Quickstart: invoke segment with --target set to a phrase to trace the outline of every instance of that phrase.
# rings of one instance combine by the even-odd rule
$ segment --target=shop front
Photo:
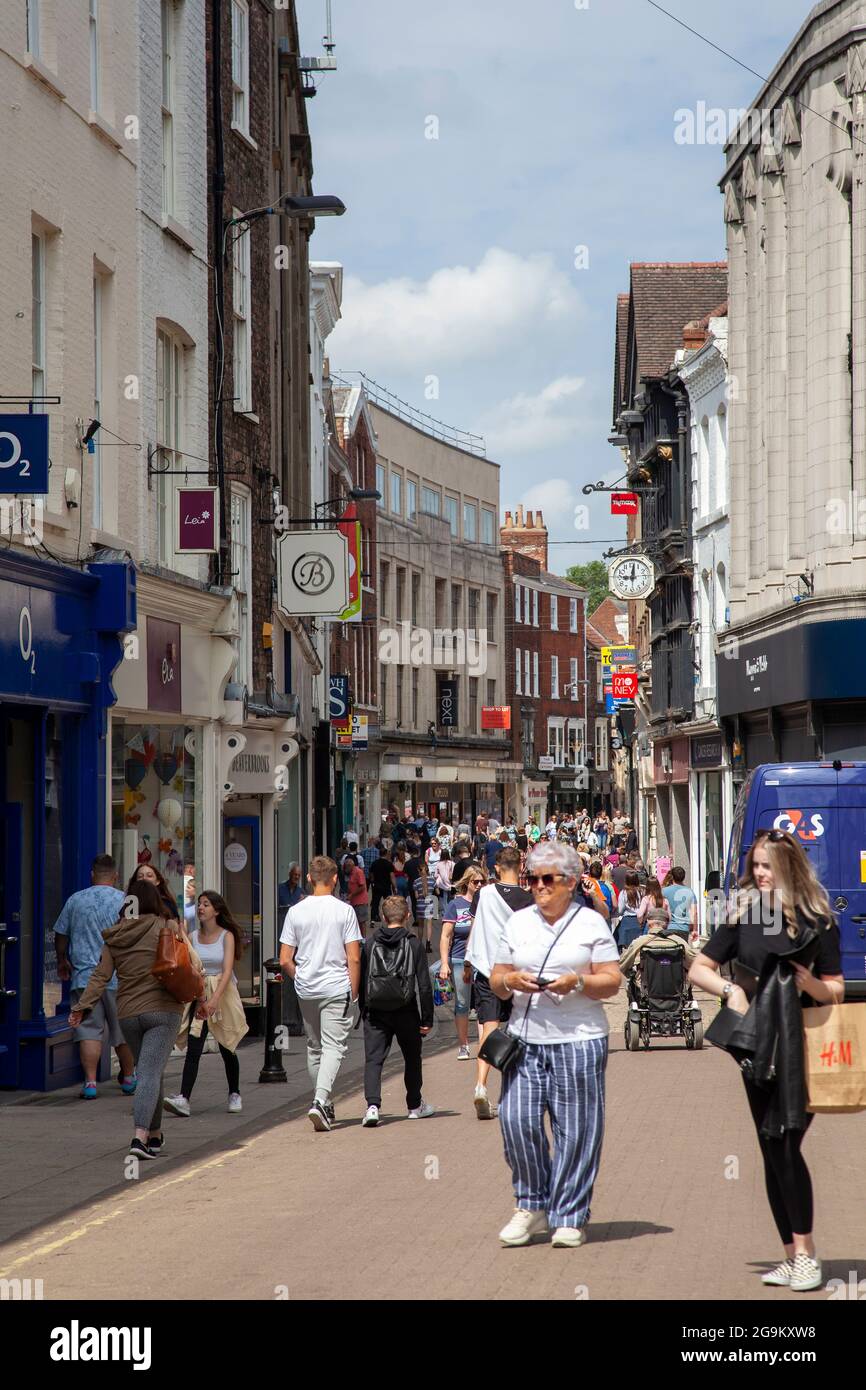
[[[474,828],[476,817],[482,813],[502,821],[505,813],[505,782],[498,780],[502,773],[495,764],[438,764],[429,759],[415,763],[390,761],[386,754],[382,761],[380,791],[382,812],[395,809],[400,817],[414,813],[420,808],[429,816],[456,825],[464,822]]]
[[[524,786],[524,806],[526,813],[522,818],[523,824],[527,820],[534,821],[541,829],[546,825],[549,813],[548,809],[549,783],[545,781],[525,781]]]
[[[724,873],[725,858],[732,820],[733,798],[731,769],[722,732],[717,729],[690,736],[690,787],[691,865],[693,885],[700,894],[720,886]]]
[[[671,859],[673,865],[678,865],[686,869],[687,881],[692,882],[689,789],[689,741],[687,737],[655,738],[652,747],[655,795],[657,854]]]
[[[92,858],[105,849],[107,792],[107,710],[116,700],[112,678],[122,658],[124,635],[136,626],[136,574],[131,563],[100,563],[81,570],[6,551],[0,564],[0,1087],[47,1090],[70,1084],[79,1078],[78,1051],[67,1024],[69,987],[59,980],[54,944],[54,926],[66,897],[89,884]]]

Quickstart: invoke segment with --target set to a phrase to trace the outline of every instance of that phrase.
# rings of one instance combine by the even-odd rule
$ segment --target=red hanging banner
[[[639,510],[639,503],[638,494],[631,492],[616,492],[611,494],[611,515],[637,515]]]

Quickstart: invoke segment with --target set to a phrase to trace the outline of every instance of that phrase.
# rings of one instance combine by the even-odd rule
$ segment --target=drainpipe
[[[223,417],[223,401],[225,389],[226,328],[224,318],[224,265],[223,256],[225,169],[224,155],[221,50],[221,0],[212,0],[211,70],[212,80],[212,116],[214,131],[214,165],[212,187],[213,208],[212,212],[213,236],[215,320],[217,324],[216,357],[214,383],[214,448],[216,477],[219,490],[219,548],[216,563],[217,584],[224,585],[228,578],[230,566],[227,562],[227,527]]]

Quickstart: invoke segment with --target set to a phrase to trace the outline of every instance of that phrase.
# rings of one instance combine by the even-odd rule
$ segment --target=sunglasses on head
[[[777,843],[792,839],[788,832],[773,828],[760,828],[756,831],[755,842],[760,838],[765,838],[773,843]]]
[[[556,880],[565,878],[566,876],[560,873],[553,873],[535,874],[531,873],[526,876],[528,884],[530,888],[534,887],[540,884],[548,888],[552,887]]]

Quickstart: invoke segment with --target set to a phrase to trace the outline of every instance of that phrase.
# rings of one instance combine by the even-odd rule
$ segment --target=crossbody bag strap
[[[544,969],[556,944],[575,918],[582,909],[578,906],[571,914],[552,942],[538,971],[538,976],[543,978]],[[528,1018],[529,1012],[536,995],[530,995],[527,1004],[523,1018],[522,1025],[524,1036],[528,1029]]]

